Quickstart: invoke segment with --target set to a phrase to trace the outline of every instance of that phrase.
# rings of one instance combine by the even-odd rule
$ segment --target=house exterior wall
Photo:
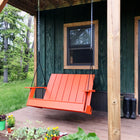
[[[42,66],[44,71],[47,83],[51,74],[52,73],[81,73],[86,74],[84,73],[89,73],[89,70],[67,70],[63,69],[63,40],[63,26],[65,23],[69,23],[85,21],[90,21],[90,4],[85,5],[71,7],[41,12],[41,35],[40,39],[41,45],[41,58],[40,56]],[[128,94],[133,95],[134,91],[134,17],[140,15],[137,7],[136,0],[132,3],[125,0],[121,4],[121,94]],[[93,105],[98,107],[96,109],[102,110],[106,110],[107,98],[106,99],[107,93],[107,37],[107,6],[106,2],[100,2],[94,3],[94,7],[93,16],[94,20],[99,20],[99,27],[98,56],[99,61],[98,62],[98,70],[94,70],[95,78],[94,89],[96,89],[96,93],[93,96]],[[40,67],[38,65],[38,76],[37,80],[38,86],[42,86],[44,82],[41,71]],[[103,101],[103,105],[98,104],[98,106],[94,103],[98,101]]]
[[[88,73],[91,71],[89,70],[67,70],[63,69],[63,26],[65,23],[69,23],[85,21],[90,21],[90,4],[86,5],[72,7],[61,9],[53,10],[42,12],[41,13],[41,62],[43,66],[46,76],[47,81],[48,81],[51,73]],[[95,86],[96,90],[105,91],[107,90],[107,41],[106,36],[107,32],[106,25],[107,27],[106,10],[106,3],[100,4],[102,3],[96,3],[95,5],[94,3],[94,20],[98,19],[99,23],[99,61],[98,66],[99,64],[99,70],[94,70],[93,74],[94,72],[96,76],[95,82]],[[40,74],[42,73],[38,72],[38,85],[42,84],[43,82],[39,75]],[[96,10],[97,13],[95,13]],[[104,15],[102,13],[103,11]]]

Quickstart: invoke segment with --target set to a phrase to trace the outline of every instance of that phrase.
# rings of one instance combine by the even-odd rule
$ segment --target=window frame
[[[68,45],[67,47],[68,37],[67,32],[68,28],[73,27],[80,26],[84,26],[91,25],[91,21],[86,21],[82,22],[68,23],[64,24],[64,69],[91,69],[91,66],[89,65],[81,65],[83,64],[77,65],[70,65],[67,63],[68,57]],[[94,36],[95,38],[94,43],[94,65],[92,65],[92,69],[98,69],[98,20],[94,20],[93,22],[94,28]]]

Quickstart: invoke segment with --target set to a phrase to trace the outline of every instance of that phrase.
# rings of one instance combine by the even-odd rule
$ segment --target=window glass
[[[91,31],[90,27],[77,27],[74,29],[75,28],[71,28],[69,29],[70,39],[70,46],[77,45],[89,45],[91,40]]]
[[[94,64],[94,60],[92,59],[94,59],[93,54],[94,56],[94,49],[92,49],[90,48],[91,40],[91,27],[89,24],[88,26],[84,26],[72,27],[68,28],[67,37],[68,35],[68,45],[67,43],[68,49],[68,64],[71,65],[89,65]],[[93,40],[94,38],[94,27],[93,29]]]
[[[69,60],[70,64],[78,65],[82,65],[80,64],[84,65],[88,65],[93,64],[93,58],[94,60],[93,55],[93,53],[91,49],[83,49],[79,50],[70,50],[70,62]]]

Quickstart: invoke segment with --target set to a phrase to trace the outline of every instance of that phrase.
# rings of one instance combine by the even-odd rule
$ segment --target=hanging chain
[[[92,50],[92,54],[93,58],[92,56],[92,61],[91,65],[95,64],[94,63],[94,33],[93,29],[94,31],[93,26],[93,0],[91,0],[91,48],[90,49]]]
[[[92,74],[92,77],[93,80],[93,74],[92,73],[93,69],[93,66],[92,66],[94,62],[93,63],[94,59],[94,52],[93,39],[93,0],[91,0],[91,40],[90,49],[92,50],[93,54],[92,53],[93,56],[92,61],[90,66],[90,70],[88,79],[87,90],[89,90],[90,74]]]
[[[91,0],[91,42],[90,49],[93,49],[93,0]]]

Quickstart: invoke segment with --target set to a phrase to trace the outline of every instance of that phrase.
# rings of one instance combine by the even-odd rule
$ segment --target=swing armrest
[[[33,89],[42,88],[47,89],[47,87],[24,87],[26,88]]]
[[[95,92],[95,90],[86,90],[83,92],[87,93],[91,92]]]

